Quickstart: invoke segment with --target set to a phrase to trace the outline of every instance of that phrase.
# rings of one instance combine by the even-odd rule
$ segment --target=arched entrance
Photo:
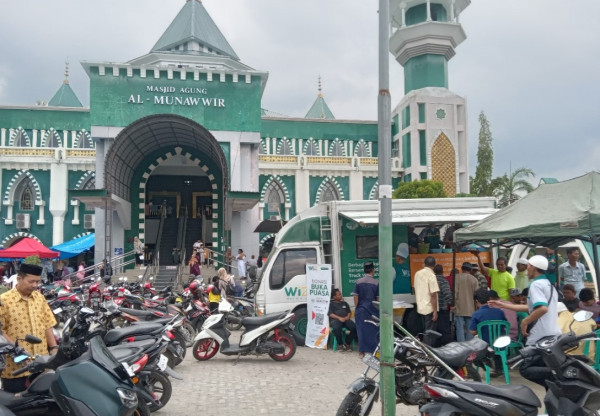
[[[131,204],[131,229],[125,232],[125,251],[131,249],[134,235],[145,241],[147,225],[156,213],[153,207],[162,203],[166,204],[170,218],[178,218],[185,208],[191,218],[202,218],[205,243],[218,247],[223,239],[227,240],[225,227],[226,197],[229,186],[228,162],[223,148],[209,131],[194,121],[177,115],[161,114],[143,118],[129,125],[117,135],[105,158],[105,190]]]

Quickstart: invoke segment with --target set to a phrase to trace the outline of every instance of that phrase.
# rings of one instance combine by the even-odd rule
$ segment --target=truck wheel
[[[292,334],[294,337],[298,346],[305,346],[305,339],[307,328],[307,324],[308,320],[306,307],[298,308],[294,313],[295,315],[291,322],[293,326]]]

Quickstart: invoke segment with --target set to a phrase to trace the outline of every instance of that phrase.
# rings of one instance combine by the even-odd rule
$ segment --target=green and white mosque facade
[[[259,243],[270,235],[252,232],[260,221],[277,216],[285,220],[320,201],[335,200],[377,199],[377,121],[336,120],[319,89],[318,96],[304,118],[287,117],[261,108],[261,98],[268,85],[268,72],[252,68],[242,63],[199,0],[189,0],[148,54],[127,62],[81,62],[90,79],[90,106],[84,108],[66,79],[48,105],[22,106],[0,105],[0,181],[3,193],[0,202],[0,245],[7,247],[22,236],[34,237],[49,246],[95,231],[97,262],[109,248],[131,250],[134,235],[145,241],[147,221],[165,200],[175,216],[185,209],[192,218],[202,218],[202,240],[223,252],[227,245],[257,254]],[[433,179],[442,181],[449,195],[468,191],[468,172],[466,100],[448,90],[447,62],[465,35],[458,18],[470,0],[391,0],[392,20],[390,51],[405,70],[405,95],[392,113],[392,175],[394,187],[402,181]],[[110,228],[110,239],[104,238]]]

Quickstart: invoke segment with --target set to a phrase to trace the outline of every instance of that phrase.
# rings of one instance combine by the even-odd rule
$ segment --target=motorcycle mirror
[[[221,313],[225,313],[233,311],[233,308],[231,304],[225,299],[221,299],[220,303],[219,301],[218,311]]]
[[[43,341],[41,339],[32,335],[29,334],[25,336],[24,340],[29,343],[32,344],[39,344]]]
[[[82,307],[79,312],[82,315],[94,315],[95,313],[91,308],[87,307]]]
[[[573,315],[573,319],[578,322],[583,322],[588,320],[593,317],[593,312],[584,310],[580,310]]]
[[[140,280],[143,279],[143,275],[138,275],[138,279]]]
[[[498,338],[497,338],[493,345],[496,348],[504,348],[508,346],[511,342],[511,340],[509,336],[502,336]]]
[[[155,280],[154,279],[154,277],[152,276],[148,279],[151,281]]]

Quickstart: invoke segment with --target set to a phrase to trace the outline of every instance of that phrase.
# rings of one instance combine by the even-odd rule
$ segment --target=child
[[[208,294],[209,308],[212,313],[217,313],[220,300],[221,300],[221,292],[219,286],[219,276],[214,276],[212,279],[212,285],[209,286],[208,290]]]

